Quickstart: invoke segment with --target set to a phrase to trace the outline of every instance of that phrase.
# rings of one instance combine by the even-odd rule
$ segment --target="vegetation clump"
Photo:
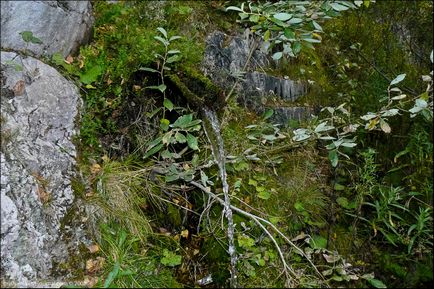
[[[93,42],[81,50],[80,55],[67,61],[54,56],[52,61],[80,83],[85,104],[80,128],[81,170],[87,185],[77,185],[81,197],[98,208],[95,217],[99,235],[95,240],[100,247],[86,271],[87,275],[95,279],[92,287],[137,287],[228,286],[230,277],[227,232],[228,223],[223,216],[223,184],[204,130],[206,124],[200,111],[205,106],[220,111],[222,136],[225,148],[227,177],[234,221],[238,282],[242,287],[351,287],[420,286],[432,283],[432,75],[428,52],[432,49],[422,37],[425,32],[411,27],[413,37],[407,49],[396,29],[401,18],[414,5],[423,17],[413,17],[422,24],[426,24],[431,6],[426,3],[395,2],[393,7],[371,1],[276,2],[168,1],[160,3],[135,1],[112,4],[95,1],[96,24]],[[250,25],[251,31],[263,39],[276,66],[266,73],[307,81],[311,91],[296,102],[321,107],[319,115],[303,121],[292,121],[286,125],[271,123],[273,109],[257,115],[230,98],[225,97],[199,70],[206,34],[215,28],[228,31]],[[424,53],[424,58],[408,56],[409,51]],[[393,11],[393,20],[385,15]]]

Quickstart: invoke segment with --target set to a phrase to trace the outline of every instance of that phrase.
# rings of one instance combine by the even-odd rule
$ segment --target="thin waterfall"
[[[225,163],[224,143],[220,133],[220,125],[217,117],[214,111],[208,109],[205,106],[202,110],[205,117],[204,121],[204,127],[205,133],[211,145],[213,156],[218,165],[224,194],[224,210],[228,223],[228,244],[229,242],[228,250],[231,261],[231,269],[230,267],[231,277],[230,284],[232,288],[237,288],[237,272],[236,267],[237,259],[234,241],[234,226],[232,213],[232,209],[230,208],[229,187],[227,181],[227,177]]]

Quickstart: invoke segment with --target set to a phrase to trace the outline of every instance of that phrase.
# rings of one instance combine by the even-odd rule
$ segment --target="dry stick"
[[[286,240],[286,242],[296,249],[302,256],[304,256],[314,269],[319,276],[324,280],[325,280],[323,276],[309,258],[306,254],[277,228],[269,221],[257,216],[247,212],[232,205],[230,205],[232,210],[233,210],[252,219],[257,223],[261,221],[272,227],[276,232]],[[208,194],[213,198],[217,200],[220,204],[224,205],[224,201],[209,190],[200,184],[192,180],[190,183]],[[262,224],[260,225],[266,233],[271,237],[282,259],[282,262],[289,268],[291,267],[288,266],[283,258],[283,253],[281,256],[281,250],[277,243],[274,239]],[[296,276],[293,270],[289,270]]]

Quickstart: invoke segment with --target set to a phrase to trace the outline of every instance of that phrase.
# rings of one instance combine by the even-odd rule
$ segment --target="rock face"
[[[249,107],[261,113],[264,109],[261,103],[269,97],[277,97],[282,100],[287,101],[294,101],[307,93],[307,87],[305,83],[284,78],[276,77],[266,73],[264,69],[269,68],[272,63],[263,50],[263,42],[254,38],[250,35],[247,29],[244,34],[239,36],[233,37],[225,47],[224,43],[226,37],[224,33],[217,31],[207,37],[204,59],[202,63],[202,71],[216,84],[229,92],[230,88],[239,80],[235,88],[239,100]],[[281,108],[275,109],[275,119],[282,123],[286,123],[291,118],[301,119],[307,117],[310,112],[309,108],[299,107],[292,108]]]
[[[90,1],[1,1],[1,48],[19,51],[27,51],[38,57],[45,55],[51,55],[58,52],[65,57],[69,54],[77,51],[80,45],[88,40],[94,20]],[[18,34],[24,31],[31,31],[33,35],[41,40],[43,44],[26,43],[20,34]]]
[[[65,261],[71,248],[63,239],[63,227],[64,218],[74,200],[74,196],[70,180],[74,173],[76,151],[71,139],[76,132],[74,122],[81,102],[79,92],[76,86],[68,81],[53,68],[32,57],[23,58],[13,52],[1,52],[1,194],[1,277],[15,281],[20,286],[28,286],[28,282],[48,278],[51,274],[54,265]],[[78,232],[81,228],[75,228]]]

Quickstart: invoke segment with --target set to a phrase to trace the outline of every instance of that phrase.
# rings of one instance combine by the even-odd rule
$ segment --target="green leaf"
[[[327,239],[319,235],[315,235],[317,236],[313,236],[312,240],[311,238],[309,244],[313,249],[326,249],[327,247]]]
[[[295,41],[292,48],[295,55],[299,53],[301,49],[301,44],[298,40],[296,43]]]
[[[331,150],[328,155],[328,157],[331,163],[332,167],[336,167],[338,163],[338,155],[336,150]]]
[[[63,66],[65,64],[64,59],[62,55],[63,54],[57,53],[56,53],[52,55],[52,60],[56,65]]]
[[[98,78],[102,73],[103,69],[101,66],[97,65],[95,65],[82,74],[80,74],[80,81],[84,84],[90,84],[98,79]]]
[[[118,275],[120,267],[120,265],[118,261],[117,261],[114,266],[112,270],[109,274],[106,280],[105,280],[103,288],[109,288],[109,287]]]
[[[171,57],[167,58],[166,63],[170,64],[171,63],[178,61],[181,57],[178,55],[172,55],[174,56],[169,56]]]
[[[249,179],[248,184],[256,187],[258,183],[257,182],[257,181],[253,179]]]
[[[267,200],[269,199],[271,195],[270,192],[266,191],[262,191],[260,192],[259,192],[257,196],[262,199]]]
[[[267,42],[268,41],[270,37],[270,32],[271,34],[270,30],[267,30],[264,34],[264,36],[263,37],[265,42]]]
[[[147,151],[143,157],[143,159],[149,158],[148,157],[153,155],[158,152],[162,149],[164,145],[162,143],[160,144],[159,144],[152,148]]]
[[[292,15],[287,13],[276,13],[278,14],[274,14],[273,17],[277,19],[282,21],[286,21],[290,19],[291,19]]]
[[[312,23],[315,29],[319,31],[323,31],[321,26],[314,20],[312,20]]]
[[[171,54],[175,54],[180,53],[180,50],[170,50],[166,53]]]
[[[304,21],[302,20],[304,19],[298,18],[294,18],[290,19],[287,23],[290,24],[298,24]]]
[[[193,118],[193,114],[189,114],[187,115],[183,115],[179,117],[178,118],[173,124],[172,127],[177,128],[183,128],[187,127],[191,123]]]
[[[349,202],[347,198],[343,197],[340,197],[336,199],[336,202],[341,206],[344,208],[349,208]]]
[[[167,39],[167,33],[165,29],[161,27],[158,27],[157,30],[161,32],[166,39]]]
[[[170,143],[173,132],[174,131],[170,131],[166,133],[162,138],[162,143],[168,145]]]
[[[166,149],[167,150],[162,151],[160,155],[161,155],[161,157],[165,159],[169,159],[173,158],[173,154]]]
[[[178,132],[175,134],[175,138],[178,143],[183,143],[187,142],[187,139],[186,138],[182,133]]]
[[[163,108],[160,107],[156,109],[151,112],[147,112],[146,115],[148,118],[152,118],[156,114]]]
[[[199,149],[198,146],[198,141],[196,137],[188,133],[187,134],[187,143],[190,148],[194,150],[198,150]]]
[[[318,133],[327,131],[331,130],[335,128],[336,127],[327,125],[327,121],[320,123],[315,129],[314,131]]]
[[[31,43],[38,44],[43,44],[42,40],[41,40],[38,38],[33,36],[30,41]]]
[[[268,110],[264,112],[263,116],[262,116],[264,120],[268,119],[269,118],[274,114],[274,110],[272,109],[268,109]]]
[[[394,79],[390,82],[390,86],[394,85],[400,82],[405,79],[406,75],[407,74],[401,74],[399,75]]]
[[[172,111],[174,107],[173,103],[167,98],[165,98],[163,102],[164,107],[168,109],[170,111]]]
[[[349,7],[336,3],[330,3],[330,6],[336,11],[344,11],[349,9]]]
[[[152,72],[156,72],[159,73],[159,71],[151,68],[145,67],[140,67],[139,70],[144,71]]]
[[[202,185],[206,187],[207,185],[208,177],[201,169],[200,173]]]
[[[167,250],[168,249],[164,249],[163,254],[164,257],[160,259],[161,264],[172,267],[180,265],[182,262],[182,256],[176,254]]]
[[[239,234],[237,240],[240,247],[248,249],[252,248],[255,244],[255,243],[254,239],[245,235],[243,235]]]
[[[372,279],[368,279],[368,281],[373,287],[378,288],[387,288],[387,286],[381,281],[377,279],[373,278]]]
[[[30,42],[33,36],[33,32],[29,31],[23,31],[19,33],[24,41],[26,42]]]
[[[163,131],[167,131],[169,127],[170,121],[167,119],[160,119],[160,127]]]
[[[277,52],[273,54],[272,57],[275,61],[276,61],[282,58],[283,54],[283,52]]]
[[[163,94],[166,89],[167,88],[165,84],[162,84],[158,86],[157,89],[161,91]]]
[[[310,43],[321,43],[321,40],[317,39],[309,38],[302,38],[302,40]]]
[[[302,203],[301,202],[297,202],[294,204],[294,208],[299,212],[301,212],[305,211],[305,209]]]
[[[171,37],[170,37],[169,41],[177,40],[178,39],[183,38],[180,36],[173,36]]]
[[[162,38],[163,37],[158,36],[154,36],[154,40],[155,39],[161,42],[162,43],[164,44],[162,45],[168,46],[170,44],[168,40],[167,42],[167,40]]]
[[[251,16],[250,14],[249,21],[256,23],[259,21],[259,15],[253,14]]]
[[[341,191],[345,189],[345,186],[342,185],[338,183],[335,183],[334,188],[334,190]]]
[[[163,94],[166,88],[167,88],[165,84],[162,84],[158,86],[147,86],[146,88],[158,90],[160,90]]]
[[[285,28],[284,31],[284,36],[289,39],[292,40],[290,39],[295,39],[295,35],[294,31],[288,28]]]
[[[232,11],[244,12],[241,8],[234,6],[230,6],[226,8],[226,12],[227,11],[233,10]]]

